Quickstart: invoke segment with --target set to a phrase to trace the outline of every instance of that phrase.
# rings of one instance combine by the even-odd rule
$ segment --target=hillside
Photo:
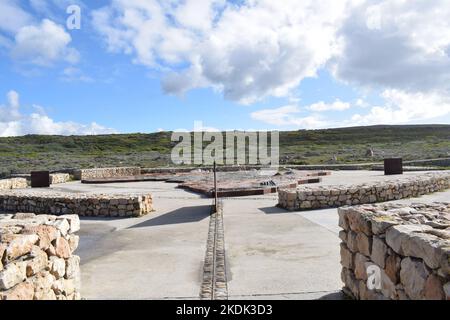
[[[382,126],[360,127],[318,130],[305,130],[280,132],[280,157],[282,163],[301,164],[317,164],[330,163],[335,154],[338,163],[351,163],[377,161],[390,156],[401,156],[406,160],[427,159],[450,156],[450,125],[409,125],[407,126]],[[67,168],[105,166],[135,165],[145,167],[163,166],[170,165],[170,151],[174,144],[170,140],[171,132],[161,132],[148,134],[129,134],[86,136],[46,136],[34,135],[0,138],[0,174],[22,173],[37,169],[45,169],[55,170]],[[368,148],[373,148],[374,158],[365,156]]]

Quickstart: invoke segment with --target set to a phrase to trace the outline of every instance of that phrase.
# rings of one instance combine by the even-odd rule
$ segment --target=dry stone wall
[[[1,179],[0,182],[0,190],[16,189],[27,188],[28,186],[27,179],[25,178],[12,178],[10,179]]]
[[[30,213],[19,213],[15,214],[0,214],[0,300],[80,300],[80,258],[73,254],[78,245],[79,239],[76,233],[80,228],[79,216],[73,215],[59,216],[41,215],[37,216]]]
[[[141,169],[138,167],[117,167],[115,168],[104,168],[84,169],[74,170],[74,179],[78,180],[82,180],[102,178],[109,178],[129,176],[141,175]]]
[[[438,172],[406,177],[406,176],[393,180],[376,182],[377,183],[346,186],[300,186],[296,189],[280,189],[278,193],[279,202],[277,206],[290,210],[305,210],[363,204],[389,201],[418,196],[444,190],[450,188],[450,173],[446,172]]]
[[[340,250],[341,256],[342,271],[341,276],[344,283],[344,292],[356,299],[363,299],[420,300],[424,299],[437,300],[450,300],[450,203],[435,203],[430,205],[422,204],[413,204],[408,206],[397,204],[364,205],[352,207],[343,207],[338,209],[339,217],[339,226],[343,229],[339,235],[342,241]]]
[[[4,192],[0,194],[0,211],[9,212],[31,212],[37,214],[52,214],[56,215],[75,214],[81,216],[97,216],[120,217],[138,217],[146,214],[152,211],[152,197],[150,194],[142,195],[119,195],[85,194],[53,193],[48,194],[28,192]]]
[[[54,174],[50,174],[50,184],[58,184],[65,183],[69,181],[70,181],[70,175],[66,173],[56,173]]]

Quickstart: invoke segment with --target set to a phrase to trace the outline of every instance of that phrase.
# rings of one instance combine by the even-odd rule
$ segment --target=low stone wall
[[[75,215],[57,217],[48,215],[35,216],[29,213],[19,213],[15,214],[0,214],[0,300],[80,300],[80,258],[73,254],[78,245],[79,237],[75,234],[80,228],[79,218]]]
[[[55,193],[47,194],[27,192],[16,193],[14,192],[5,193],[0,193],[0,211],[9,212],[31,212],[37,214],[53,214],[57,215],[74,214],[81,216],[97,216],[120,217],[138,217],[146,214],[152,211],[152,197],[150,194],[144,195],[104,195],[82,194],[71,194]]]
[[[65,183],[69,181],[70,181],[70,175],[66,173],[53,173],[55,174],[50,174],[50,184],[58,184]]]
[[[102,178],[108,178],[139,175],[141,174],[141,169],[138,167],[117,167],[115,168],[104,168],[84,169],[74,170],[74,179],[77,180],[91,179]]]
[[[301,186],[296,189],[280,189],[278,193],[279,202],[277,206],[290,210],[304,210],[335,207],[371,203],[382,202],[418,196],[444,190],[450,188],[450,172],[438,172],[406,177],[406,176],[393,180],[376,182],[372,184],[368,184],[345,186],[317,186],[311,187],[305,186]]]
[[[28,186],[27,179],[25,178],[12,178],[10,179],[1,179],[0,182],[0,190],[14,189],[27,188]]]
[[[419,204],[408,206],[396,204],[365,205],[361,206],[339,208],[339,226],[343,229],[338,236],[342,239],[341,247],[342,280],[344,284],[344,292],[356,299],[366,299],[419,300],[423,299],[442,300],[450,300],[450,203],[435,203],[431,205]]]

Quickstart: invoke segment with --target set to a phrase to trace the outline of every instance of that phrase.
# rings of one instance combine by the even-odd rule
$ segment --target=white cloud
[[[85,82],[89,83],[94,81],[94,79],[84,74],[83,71],[78,68],[76,68],[71,66],[66,68],[65,68],[62,73],[61,79],[64,81],[69,82]]]
[[[339,99],[332,103],[326,103],[322,101],[317,103],[315,103],[307,107],[307,109],[313,111],[317,112],[330,111],[343,111],[348,109],[351,107],[350,103],[345,102],[341,102]]]
[[[44,19],[39,25],[28,25],[20,28],[15,37],[15,41],[11,53],[13,58],[20,61],[35,64],[41,66],[49,66],[61,60],[71,63],[76,63],[79,59],[79,54],[77,50],[69,46],[72,39],[69,33],[61,26],[48,19]]]
[[[353,7],[339,32],[340,44],[340,54],[335,57],[333,64],[335,76],[349,83],[370,88],[393,89],[413,92],[450,88],[450,6],[448,0],[427,1],[423,0],[383,0],[381,1],[356,1],[357,5]]]
[[[32,16],[22,9],[17,3],[17,1],[11,0],[2,0],[0,3],[0,31],[4,31],[10,33],[14,33],[18,31],[22,27],[32,22]]]
[[[441,122],[439,118],[450,114],[450,97],[435,92],[429,93],[409,93],[397,90],[387,90],[382,93],[382,96],[385,100],[385,106],[373,106],[368,113],[364,115],[357,114],[352,116],[351,120],[347,122],[353,125],[391,124],[420,123]]]
[[[7,94],[8,102],[6,105],[0,105],[0,137],[11,136],[18,136],[28,134],[68,135],[88,135],[112,133],[117,133],[114,129],[104,127],[94,122],[90,124],[82,124],[70,121],[66,122],[59,122],[55,121],[45,114],[44,108],[38,106],[34,106],[35,112],[28,114],[24,114],[20,113],[19,95],[16,91],[11,91]]]
[[[279,108],[271,109],[265,109],[253,112],[250,114],[252,119],[276,126],[287,126],[305,129],[313,129],[327,126],[327,122],[322,120],[318,115],[313,115],[302,117],[296,116],[301,111],[299,107],[295,105],[288,105]]]
[[[160,2],[155,0],[143,1],[134,0],[130,1],[114,0],[111,6],[95,11],[93,15],[96,28],[105,38],[111,51],[121,51],[135,56],[135,62],[163,70],[170,71],[163,82],[163,88],[168,92],[178,94],[193,88],[209,86],[222,91],[225,98],[245,103],[251,103],[267,96],[285,96],[305,78],[315,76],[317,70],[325,64],[335,51],[335,34],[344,16],[347,1],[319,1],[307,0],[300,2],[296,0],[277,2],[270,0],[248,0],[239,5],[223,1],[201,1],[195,0]]]

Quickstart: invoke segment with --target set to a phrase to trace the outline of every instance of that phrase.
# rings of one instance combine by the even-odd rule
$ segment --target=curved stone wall
[[[133,176],[141,174],[141,169],[138,167],[117,167],[113,168],[104,168],[82,169],[74,170],[73,174],[75,180],[95,179],[98,178],[110,178],[128,176]]]
[[[16,189],[27,188],[28,186],[27,179],[25,178],[11,178],[9,179],[1,179],[0,182],[0,190]]]
[[[57,215],[74,214],[81,216],[97,216],[120,217],[138,217],[146,214],[152,211],[152,197],[150,194],[142,195],[104,195],[82,194],[73,194],[55,193],[47,194],[27,192],[22,192],[18,193],[12,192],[7,193],[5,192],[0,194],[0,211],[9,212],[31,212],[37,214],[53,214]]]
[[[295,189],[280,189],[278,193],[279,202],[277,206],[290,210],[306,210],[323,208],[338,207],[348,205],[352,205],[381,202],[419,196],[422,195],[444,190],[450,188],[450,172],[438,172],[398,178],[393,180],[376,182],[377,183],[346,186],[302,186]]]

